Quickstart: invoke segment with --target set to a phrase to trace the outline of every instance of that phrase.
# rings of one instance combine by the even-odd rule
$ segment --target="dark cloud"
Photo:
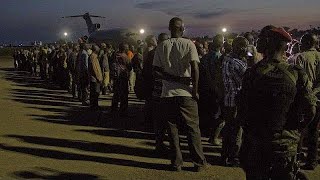
[[[208,19],[210,18],[222,16],[227,14],[231,12],[232,12],[232,11],[225,9],[223,10],[218,10],[214,12],[200,12],[192,15],[194,16],[193,17],[201,19]]]
[[[135,8],[157,11],[164,13],[171,16],[189,16],[193,17],[197,19],[207,19],[215,17],[222,16],[230,12],[230,10],[221,8],[219,8],[219,4],[216,2],[211,2],[210,7],[204,6],[199,6],[199,4],[194,4],[194,1],[192,4],[192,1],[188,2],[180,3],[182,2],[175,0],[177,1],[164,1],[142,2],[135,4]]]
[[[158,1],[154,2],[144,2],[138,3],[134,6],[137,8],[145,9],[149,9],[154,10],[162,7],[169,6],[171,2],[169,1]]]

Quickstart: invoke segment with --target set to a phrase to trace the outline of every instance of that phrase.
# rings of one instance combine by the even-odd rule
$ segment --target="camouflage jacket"
[[[311,49],[302,53],[301,53],[298,55],[296,60],[297,64],[301,66],[306,72],[309,78],[313,85],[314,92],[317,94],[320,92],[320,52],[318,52],[315,48],[311,48]]]
[[[239,99],[240,103],[239,112],[239,117],[246,132],[254,135],[263,139],[265,138],[272,140],[276,133],[281,134],[286,130],[288,131],[302,129],[306,124],[312,120],[315,114],[315,108],[318,100],[312,91],[312,85],[303,69],[298,66],[291,66],[285,62],[274,60],[262,60],[245,73],[243,81],[243,87],[240,93]],[[279,84],[275,84],[274,86],[268,86],[263,83],[259,83],[260,79],[266,77],[276,77],[283,74],[287,75],[287,81],[283,81],[283,78],[279,77]],[[271,92],[268,97],[264,97],[263,93],[265,94]]]

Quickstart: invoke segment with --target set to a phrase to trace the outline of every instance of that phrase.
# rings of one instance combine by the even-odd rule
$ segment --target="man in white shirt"
[[[188,139],[188,143],[193,163],[194,163],[195,171],[202,171],[207,167],[206,160],[204,156],[201,141],[201,135],[199,127],[198,104],[197,106],[198,94],[198,90],[199,68],[198,70],[199,57],[194,43],[190,40],[183,38],[184,26],[182,20],[176,17],[170,20],[169,29],[171,32],[171,38],[159,44],[155,52],[153,64],[156,76],[162,79],[163,83],[162,92],[161,96],[163,100],[164,111],[163,113],[163,118],[168,120],[171,137],[171,153],[172,151],[171,163],[173,170],[180,171],[183,163],[182,155],[179,142],[179,135],[177,125],[181,125],[186,128]]]

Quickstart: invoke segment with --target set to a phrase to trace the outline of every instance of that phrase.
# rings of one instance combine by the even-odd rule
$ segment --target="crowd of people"
[[[15,69],[27,71],[33,76],[40,76],[43,80],[55,82],[93,110],[99,110],[98,102],[100,94],[113,94],[110,114],[115,118],[128,115],[128,93],[133,90],[139,99],[145,100],[145,122],[153,122],[157,153],[170,152],[171,170],[181,171],[183,163],[179,137],[179,129],[188,136],[188,144],[195,171],[203,171],[209,166],[202,149],[201,136],[209,136],[209,143],[217,146],[222,145],[221,156],[221,165],[231,167],[242,167],[246,173],[247,179],[297,179],[298,168],[297,161],[304,145],[308,148],[304,169],[314,170],[318,164],[318,129],[320,110],[317,106],[320,89],[320,57],[318,35],[310,33],[303,35],[300,40],[293,40],[289,33],[283,29],[270,25],[262,29],[257,40],[249,33],[236,37],[232,42],[225,40],[224,35],[215,35],[211,42],[196,42],[184,37],[184,22],[179,18],[172,18],[169,23],[170,36],[162,32],[158,37],[148,36],[143,44],[139,42],[136,46],[121,41],[116,49],[109,44],[88,44],[82,41],[76,44],[56,45],[17,50],[14,54]],[[169,133],[170,145],[169,149],[164,143],[166,133]]]

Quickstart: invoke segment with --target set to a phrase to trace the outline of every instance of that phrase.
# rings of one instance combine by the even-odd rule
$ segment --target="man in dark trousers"
[[[89,61],[89,65],[90,85],[90,108],[93,110],[98,110],[99,107],[98,102],[99,97],[101,89],[101,85],[103,78],[101,70],[101,67],[99,63],[98,54],[100,50],[100,49],[98,46],[94,45],[92,49],[92,53],[90,56]]]
[[[122,116],[126,116],[127,114],[128,102],[128,96],[129,92],[128,87],[129,89],[128,84],[130,72],[132,68],[131,64],[126,52],[129,50],[129,45],[125,43],[121,43],[119,46],[119,50],[118,52],[114,54],[112,63],[113,71],[113,88],[114,94],[112,99],[112,103],[111,110],[113,115],[118,115],[118,113]],[[120,101],[120,108],[118,112],[118,104]]]
[[[88,101],[89,95],[89,76],[88,69],[89,57],[88,52],[87,52],[89,48],[88,45],[84,44],[81,44],[81,49],[78,57],[77,68],[78,72],[77,73],[79,85],[79,94],[81,95],[80,99],[81,99],[83,105],[89,105],[89,99]]]
[[[198,92],[199,68],[198,69],[199,57],[195,45],[191,40],[183,38],[184,26],[183,21],[179,18],[176,17],[170,20],[169,29],[171,32],[171,38],[159,44],[155,52],[153,64],[156,74],[163,79],[162,82],[163,83],[161,97],[163,100],[162,104],[163,108],[162,118],[167,119],[168,121],[171,137],[171,166],[173,171],[180,171],[183,164],[182,151],[181,153],[178,129],[178,124],[182,124],[186,129],[191,157],[194,164],[195,171],[202,171],[208,167],[203,152],[203,148],[201,142],[201,135],[199,125],[198,107],[197,102],[199,97]]]
[[[109,58],[108,48],[107,50],[107,45],[104,43],[101,44],[101,49],[98,56],[102,72],[103,77],[102,88],[102,94],[105,95],[107,94],[108,86],[109,86],[110,76],[109,61],[108,56]]]
[[[200,85],[199,92],[200,96],[198,104],[199,105],[200,127],[208,130],[212,128],[212,135],[210,136],[209,143],[217,146],[222,144],[218,139],[223,126],[223,118],[220,118],[219,114],[219,107],[220,109],[220,113],[223,106],[223,91],[224,89],[222,77],[222,72],[218,73],[218,71],[221,71],[222,65],[222,56],[221,51],[223,44],[223,35],[217,35],[213,38],[213,42],[209,44],[209,52],[202,58],[199,66],[200,72]]]
[[[156,146],[155,150],[159,153],[166,153],[167,149],[167,148],[164,143],[165,138],[165,134],[167,127],[167,123],[164,118],[163,120],[162,118],[161,113],[161,107],[162,109],[161,103],[162,81],[162,80],[153,76],[153,63],[155,51],[155,48],[149,52],[145,57],[143,63],[143,69],[142,73],[143,73],[144,82],[146,98],[149,102],[151,114],[151,118],[153,122],[155,135]],[[168,39],[169,39],[168,35],[165,33],[161,33],[158,37],[158,44]]]
[[[223,119],[225,120],[225,124],[223,132],[222,151],[222,164],[226,166],[239,166],[239,152],[241,144],[242,130],[236,118],[237,113],[237,109],[238,103],[236,102],[238,94],[242,87],[242,79],[245,72],[247,68],[246,57],[247,49],[249,42],[244,37],[238,36],[240,37],[235,38],[232,45],[232,52],[228,55],[224,57],[222,65],[222,70],[224,87],[225,91],[224,96]]]

